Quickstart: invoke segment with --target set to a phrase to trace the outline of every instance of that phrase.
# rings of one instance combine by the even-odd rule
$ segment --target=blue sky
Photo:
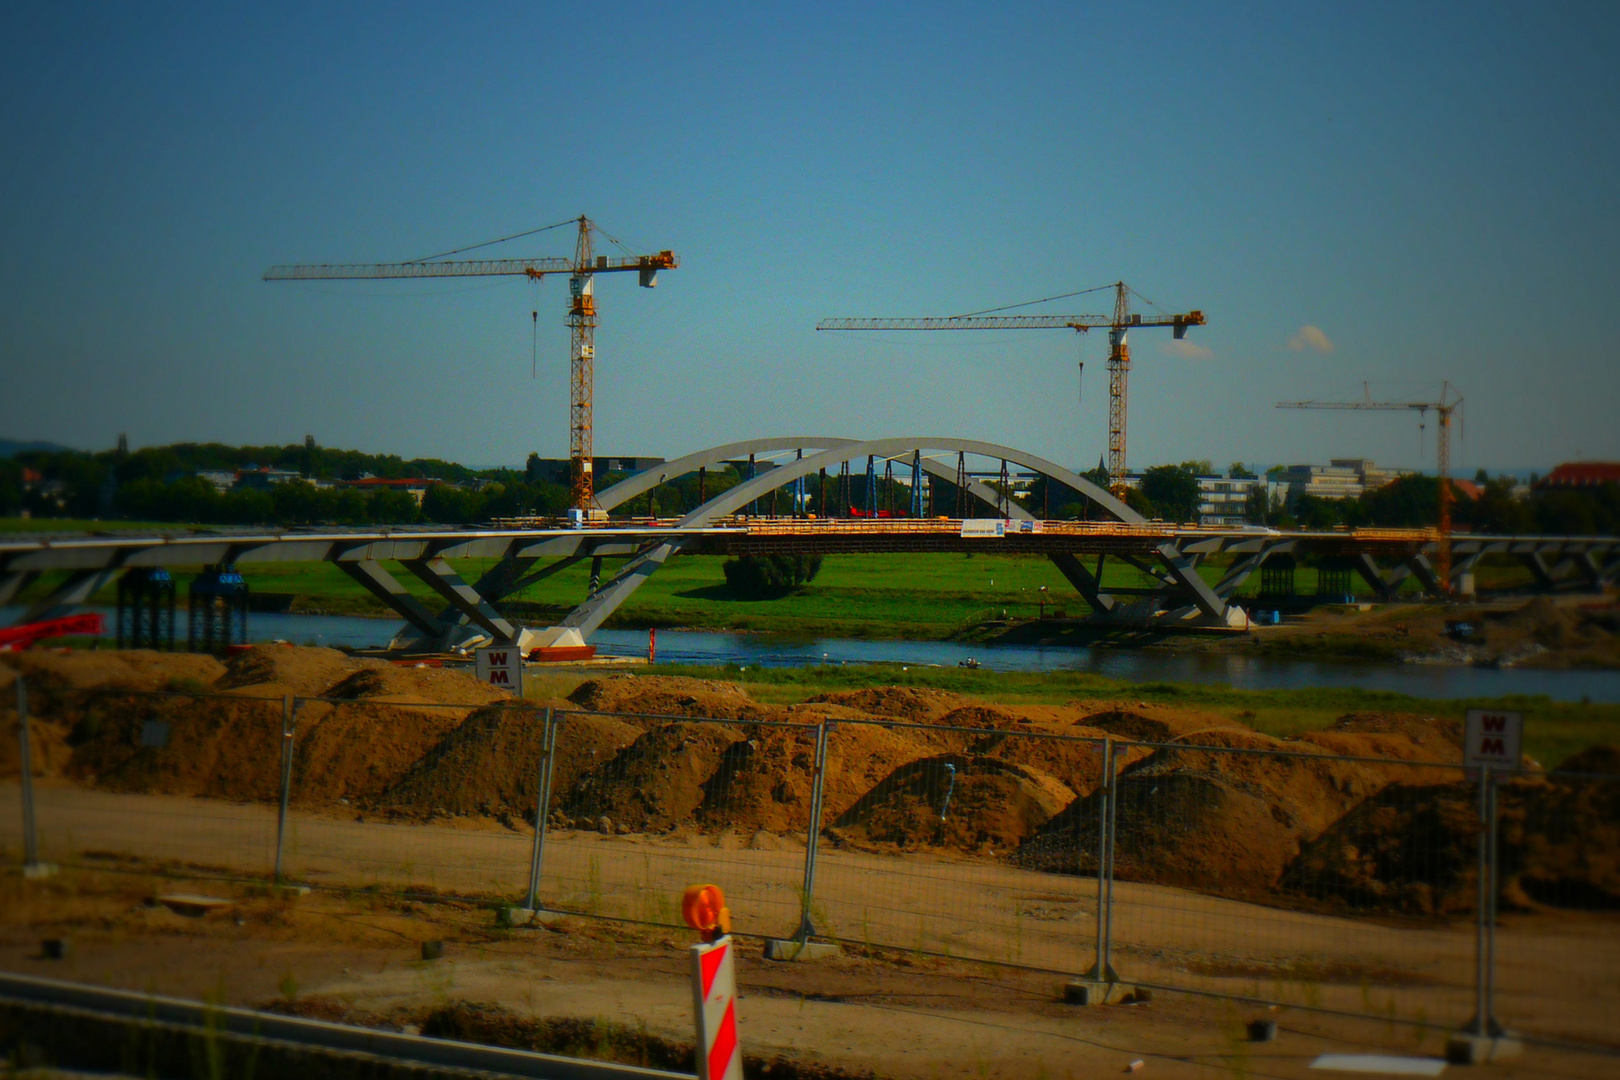
[[[1348,455],[1432,468],[1434,449],[1407,415],[1277,412],[1277,400],[1358,396],[1423,397],[1449,378],[1468,398],[1456,468],[1543,467],[1567,458],[1620,458],[1620,371],[1609,320],[1620,284],[1620,17],[1614,4],[751,5],[8,5],[0,30],[0,435],[97,447],[193,440],[321,443],[493,464],[566,454],[567,388],[563,279],[265,284],[259,274],[279,262],[406,260],[585,213],[637,250],[675,249],[683,264],[648,291],[621,275],[598,282],[597,450],[668,456],[754,434],[961,435],[1015,444],[1067,463],[1094,464],[1106,443],[1105,339],[1052,331],[959,335],[815,334],[822,316],[955,314],[1124,280],[1168,310],[1204,309],[1210,322],[1176,352],[1164,331],[1133,334],[1129,461],[1308,461]],[[494,250],[513,255],[569,253],[562,230]],[[1104,312],[1102,296],[1029,310]],[[539,378],[531,378],[531,310],[538,308]]]

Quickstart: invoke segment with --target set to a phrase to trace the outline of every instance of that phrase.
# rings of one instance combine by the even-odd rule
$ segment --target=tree
[[[1257,479],[1257,475],[1247,467],[1245,463],[1241,461],[1235,461],[1229,465],[1227,475],[1233,479]]]
[[[1197,475],[1189,465],[1198,463],[1185,463],[1179,466],[1164,465],[1150,468],[1142,475],[1141,492],[1157,510],[1160,516],[1178,523],[1196,520],[1201,499]]]
[[[722,567],[728,587],[734,595],[742,599],[758,600],[779,598],[814,579],[822,564],[822,555],[797,553],[790,555],[747,555],[726,561]]]

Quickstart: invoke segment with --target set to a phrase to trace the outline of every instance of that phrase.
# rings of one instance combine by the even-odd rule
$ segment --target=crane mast
[[[1068,329],[1083,333],[1095,328],[1109,329],[1109,403],[1108,468],[1112,493],[1123,500],[1126,489],[1127,413],[1130,359],[1128,330],[1143,327],[1171,327],[1176,340],[1184,338],[1187,328],[1207,324],[1201,309],[1181,314],[1144,317],[1129,310],[1129,287],[1122,280],[1108,287],[1116,291],[1113,315],[1016,315],[1010,316],[976,315],[924,318],[829,318],[818,323],[816,330],[961,330]]]
[[[1435,401],[1373,402],[1365,387],[1363,401],[1340,402],[1308,401],[1278,403],[1277,408],[1370,411],[1416,411],[1424,418],[1431,409],[1437,413],[1437,466],[1439,477],[1438,503],[1437,576],[1443,591],[1450,592],[1452,513],[1454,494],[1450,480],[1449,455],[1450,427],[1453,413],[1462,406],[1464,398],[1447,382],[1443,382],[1440,393]]]
[[[1126,491],[1126,438],[1128,383],[1130,357],[1126,326],[1130,318],[1127,289],[1122,281],[1116,284],[1116,297],[1113,323],[1109,333],[1109,351],[1108,364],[1110,394],[1109,417],[1108,465],[1112,493],[1123,501]],[[1184,329],[1175,336],[1182,337]]]
[[[612,257],[593,254],[595,223],[583,214],[575,220],[577,234],[573,258],[549,257],[508,259],[422,260],[402,263],[277,265],[267,269],[262,278],[267,281],[347,280],[487,276],[521,276],[540,281],[548,274],[569,273],[569,294],[566,321],[570,334],[570,482],[572,506],[587,512],[596,509],[593,470],[593,437],[594,331],[598,323],[594,299],[594,276],[601,273],[637,271],[641,287],[655,288],[658,270],[678,268],[680,260],[668,249],[653,254]]]

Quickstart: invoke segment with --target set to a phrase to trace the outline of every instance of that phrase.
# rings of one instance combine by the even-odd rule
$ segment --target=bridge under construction
[[[716,495],[678,519],[607,520],[574,527],[539,521],[457,528],[230,530],[0,538],[0,604],[9,603],[47,572],[66,575],[15,619],[18,624],[63,617],[121,577],[132,583],[167,578],[166,568],[203,567],[208,589],[225,590],[255,563],[328,561],[336,565],[407,623],[392,647],[413,651],[456,649],[490,642],[525,649],[578,647],[657,570],[675,554],[990,552],[1046,556],[1073,586],[1098,623],[1140,627],[1236,629],[1248,626],[1247,614],[1233,602],[1251,576],[1311,559],[1345,581],[1358,576],[1381,598],[1390,599],[1412,578],[1429,595],[1446,594],[1488,554],[1522,561],[1542,589],[1608,587],[1620,574],[1620,537],[1455,536],[1449,578],[1442,582],[1434,563],[1440,535],[1431,529],[1368,529],[1307,532],[1178,526],[1145,519],[1109,492],[1069,469],[1009,446],[949,437],[854,440],[825,437],[783,437],[734,442],[665,462],[596,494],[602,510],[612,510],[682,477],[758,456],[775,465]],[[802,513],[806,478],[878,461],[911,466],[912,512],[896,517],[812,517]],[[1045,521],[1012,499],[1006,487],[971,477],[960,464],[970,455],[1036,474],[1074,491],[1101,520]],[[533,583],[587,560],[593,569],[590,593],[554,626],[527,628],[500,612],[499,603]],[[923,513],[922,485],[941,480],[958,492],[957,514]],[[1102,585],[1109,561],[1139,570],[1150,584],[1128,588]],[[759,515],[746,512],[786,488],[792,515]],[[431,606],[409,591],[388,563],[423,582],[442,603]],[[465,581],[450,562],[458,559],[494,560],[477,581]],[[1224,557],[1216,580],[1199,569],[1215,556]]]

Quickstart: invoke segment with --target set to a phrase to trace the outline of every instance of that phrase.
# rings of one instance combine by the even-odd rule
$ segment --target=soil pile
[[[766,720],[779,718],[780,709],[756,702],[737,684],[674,676],[615,676],[583,683],[568,697],[571,702],[583,708],[605,712],[636,713],[654,716],[685,716],[702,719],[731,720]]]
[[[1281,880],[1282,890],[1342,908],[1443,916],[1472,913],[1477,897],[1477,857],[1480,832],[1477,784],[1393,784],[1351,811],[1302,851]],[[1620,909],[1620,778],[1557,776],[1516,779],[1497,788],[1500,901],[1504,907]],[[1620,748],[1603,747],[1583,752],[1595,763],[1620,757]]]
[[[298,708],[293,796],[303,802],[379,797],[476,707],[502,696],[464,672],[400,668],[373,660],[357,660],[331,649],[260,645],[221,664],[210,656],[148,652],[20,653],[13,659],[38,692],[33,696],[46,723],[40,737],[42,764],[79,782],[122,791],[208,796],[234,800],[273,800],[279,797],[283,697],[331,696],[339,702],[303,701]],[[440,702],[465,703],[465,707],[437,708]],[[154,690],[168,691],[170,696],[142,694]]]
[[[834,820],[830,836],[856,847],[890,846],[902,849],[943,848],[967,852],[1014,848],[1074,800],[1074,792],[1039,769],[982,756],[948,755],[917,760],[893,772]]]
[[[86,699],[74,716],[67,740],[73,749],[64,773],[77,782],[117,791],[216,797],[236,801],[266,801],[279,799],[283,711],[282,702],[215,698],[123,696],[99,693]]]
[[[1071,727],[1062,731],[1062,737],[1000,732],[990,732],[973,739],[966,748],[967,754],[992,758],[1007,764],[1034,767],[1050,775],[1072,792],[1089,793],[1102,778],[1102,748],[1099,741],[1106,734],[1099,730]]]
[[[1199,746],[1163,747],[1122,769],[1117,786],[1115,874],[1122,879],[1247,894],[1271,889],[1300,852],[1301,845],[1318,836],[1365,799],[1398,780],[1424,779],[1410,769],[1337,759],[1316,746],[1243,731],[1211,731],[1198,734]],[[1020,850],[1019,861],[1029,867],[1070,872],[1095,865],[1100,794],[1094,793],[1060,813]],[[1285,753],[1263,754],[1240,752],[1257,750]]]
[[[330,687],[354,672],[357,666],[388,667],[380,660],[352,658],[336,650],[327,648],[272,645],[257,646],[229,659],[222,674],[213,681],[211,688],[216,691],[250,690],[257,696],[282,696],[288,694],[302,697],[321,696]]]
[[[705,796],[704,785],[715,775],[728,748],[746,736],[738,726],[701,722],[677,722],[649,729],[610,759],[580,775],[564,797],[560,812],[581,827],[595,827],[606,817],[612,829],[629,832],[665,832],[692,821]]]
[[[490,706],[477,711],[452,730],[375,803],[378,807],[416,817],[428,817],[437,813],[515,815],[532,821],[543,759],[544,708],[528,706]],[[554,792],[569,793],[581,775],[608,760],[640,736],[644,729],[614,718],[588,715],[567,717],[557,732],[552,780]]]
[[[51,699],[51,692],[92,690],[106,688],[134,691],[153,691],[188,688],[205,691],[226,672],[225,666],[211,656],[185,653],[165,653],[148,650],[100,651],[32,649],[0,656],[0,681],[9,686],[15,673],[26,679],[31,700],[40,706]]]
[[[29,725],[31,774],[37,778],[56,777],[62,774],[71,756],[71,747],[67,744],[67,730],[61,725],[31,718]],[[18,730],[16,709],[0,709],[0,757],[0,780],[10,780],[21,777],[21,753],[18,741],[12,734]],[[6,692],[4,688],[0,688],[0,695]]]
[[[804,833],[808,828],[812,796],[816,735],[815,729],[763,727],[754,729],[750,737],[731,743],[724,751],[713,775],[703,783],[698,819],[707,828],[731,828],[743,832]]]
[[[855,690],[824,693],[810,698],[809,703],[826,703],[845,707],[865,716],[891,717],[911,723],[938,723],[954,711],[983,704],[961,694],[924,688],[900,687],[874,687]]]

